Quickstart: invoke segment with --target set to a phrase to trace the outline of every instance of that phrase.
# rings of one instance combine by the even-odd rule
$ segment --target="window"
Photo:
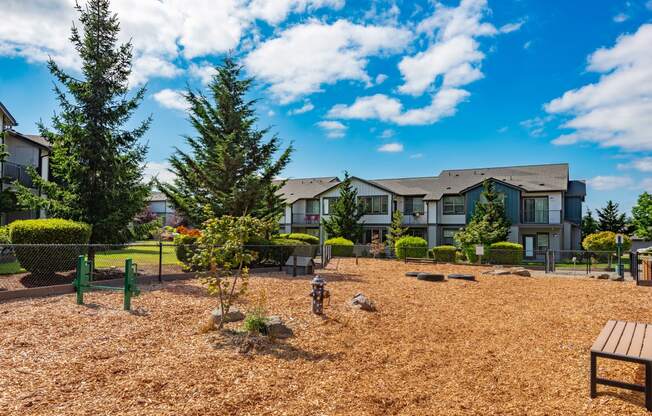
[[[545,251],[549,249],[549,234],[547,233],[538,233],[537,236],[537,251]]]
[[[548,197],[544,197],[542,198],[525,198],[523,201],[524,210],[523,208],[523,223],[547,224],[549,221]]]
[[[387,230],[386,228],[365,228],[363,238],[363,244],[369,244],[377,240],[380,242],[386,242]]]
[[[426,228],[412,228],[408,229],[407,234],[411,236],[422,238],[425,240],[427,240],[426,232]]]
[[[425,210],[424,209],[424,202],[422,197],[405,197],[404,215],[420,214],[424,214]]]
[[[454,237],[458,230],[456,229],[443,229],[442,238],[442,245],[455,245],[455,242]]]
[[[306,200],[306,214],[319,214],[319,200],[317,199],[308,199],[310,200]]]
[[[336,202],[338,198],[336,197],[325,197],[327,198],[323,198],[323,214],[325,215],[329,215],[330,213],[330,207]]]
[[[444,196],[443,201],[443,214],[448,215],[461,215],[465,213],[464,200],[464,196]]]
[[[388,213],[388,196],[362,196],[364,197],[359,197],[359,201],[363,203],[364,209],[364,213],[368,215],[371,214],[377,215],[384,214]]]

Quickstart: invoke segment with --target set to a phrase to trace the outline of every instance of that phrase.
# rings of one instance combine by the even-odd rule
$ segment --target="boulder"
[[[245,319],[245,315],[241,311],[236,308],[230,308],[229,312],[224,316],[223,324],[224,323],[237,322]],[[211,316],[212,319],[215,324],[218,324],[222,315],[220,308],[217,308],[212,311]]]
[[[351,305],[365,311],[374,311],[376,310],[375,306],[371,300],[361,293],[357,293],[351,301]]]
[[[596,277],[597,279],[601,279],[605,280],[610,278],[610,275],[607,273],[597,274]]]
[[[434,282],[440,282],[445,280],[445,276],[442,274],[421,273],[420,273],[417,275],[417,279],[420,280]]]
[[[406,271],[405,276],[410,277],[417,277],[420,272],[407,272]]]
[[[531,273],[527,270],[523,268],[515,268],[511,270],[511,274],[519,276],[528,277],[532,276],[531,275]]]
[[[450,279],[458,279],[463,280],[474,281],[476,280],[474,275],[466,274],[449,274],[448,277]]]
[[[266,335],[272,338],[281,339],[292,337],[293,333],[292,329],[285,325],[282,320],[279,316],[271,316],[267,318],[266,324]]]

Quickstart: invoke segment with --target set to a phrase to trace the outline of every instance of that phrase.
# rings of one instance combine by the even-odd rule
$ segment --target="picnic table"
[[[645,393],[645,402],[647,410],[652,410],[652,325],[644,323],[610,320],[604,327],[592,346],[590,354],[590,395],[593,399],[597,395],[596,386],[599,384],[631,390]],[[597,357],[608,359],[645,364],[645,385],[641,385],[597,377]]]

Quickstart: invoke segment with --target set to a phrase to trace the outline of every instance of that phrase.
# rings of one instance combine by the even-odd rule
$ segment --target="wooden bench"
[[[592,346],[590,356],[590,394],[592,398],[596,397],[596,385],[599,384],[637,391],[645,393],[645,401],[647,410],[652,410],[652,324],[610,320],[604,327]],[[601,378],[597,377],[597,357],[630,362],[645,364],[645,382],[643,386],[635,384]]]

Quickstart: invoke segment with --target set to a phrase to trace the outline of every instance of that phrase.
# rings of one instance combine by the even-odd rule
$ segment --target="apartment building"
[[[50,146],[49,142],[42,136],[22,134],[15,130],[18,123],[5,106],[0,101],[0,132],[4,133],[0,137],[8,155],[0,167],[4,180],[0,182],[0,190],[11,186],[11,182],[17,181],[28,188],[32,188],[33,192],[40,192],[34,185],[28,171],[28,167],[33,167],[43,178],[48,179]],[[36,211],[17,211],[3,214],[0,222],[3,226],[17,219],[27,219],[43,217],[45,213]]]
[[[409,233],[426,239],[431,247],[444,244],[454,244],[454,234],[468,222],[472,215],[476,204],[480,199],[484,180],[491,180],[503,199],[508,217],[512,224],[508,240],[523,244],[526,257],[538,257],[544,250],[579,250],[581,242],[580,226],[582,215],[582,204],[586,195],[586,184],[582,181],[569,179],[569,164],[535,165],[451,170],[442,171],[438,176],[427,177],[366,180],[352,176],[352,184],[365,204],[367,211],[361,220],[364,232],[360,243],[366,244],[377,238],[384,240],[391,222],[392,211],[397,210],[403,213],[403,221]],[[302,232],[318,236],[323,241],[327,238],[321,225],[321,220],[328,217],[330,206],[339,195],[340,178],[335,177],[289,179],[280,192],[286,199],[286,210],[280,221],[280,229],[284,232]]]

